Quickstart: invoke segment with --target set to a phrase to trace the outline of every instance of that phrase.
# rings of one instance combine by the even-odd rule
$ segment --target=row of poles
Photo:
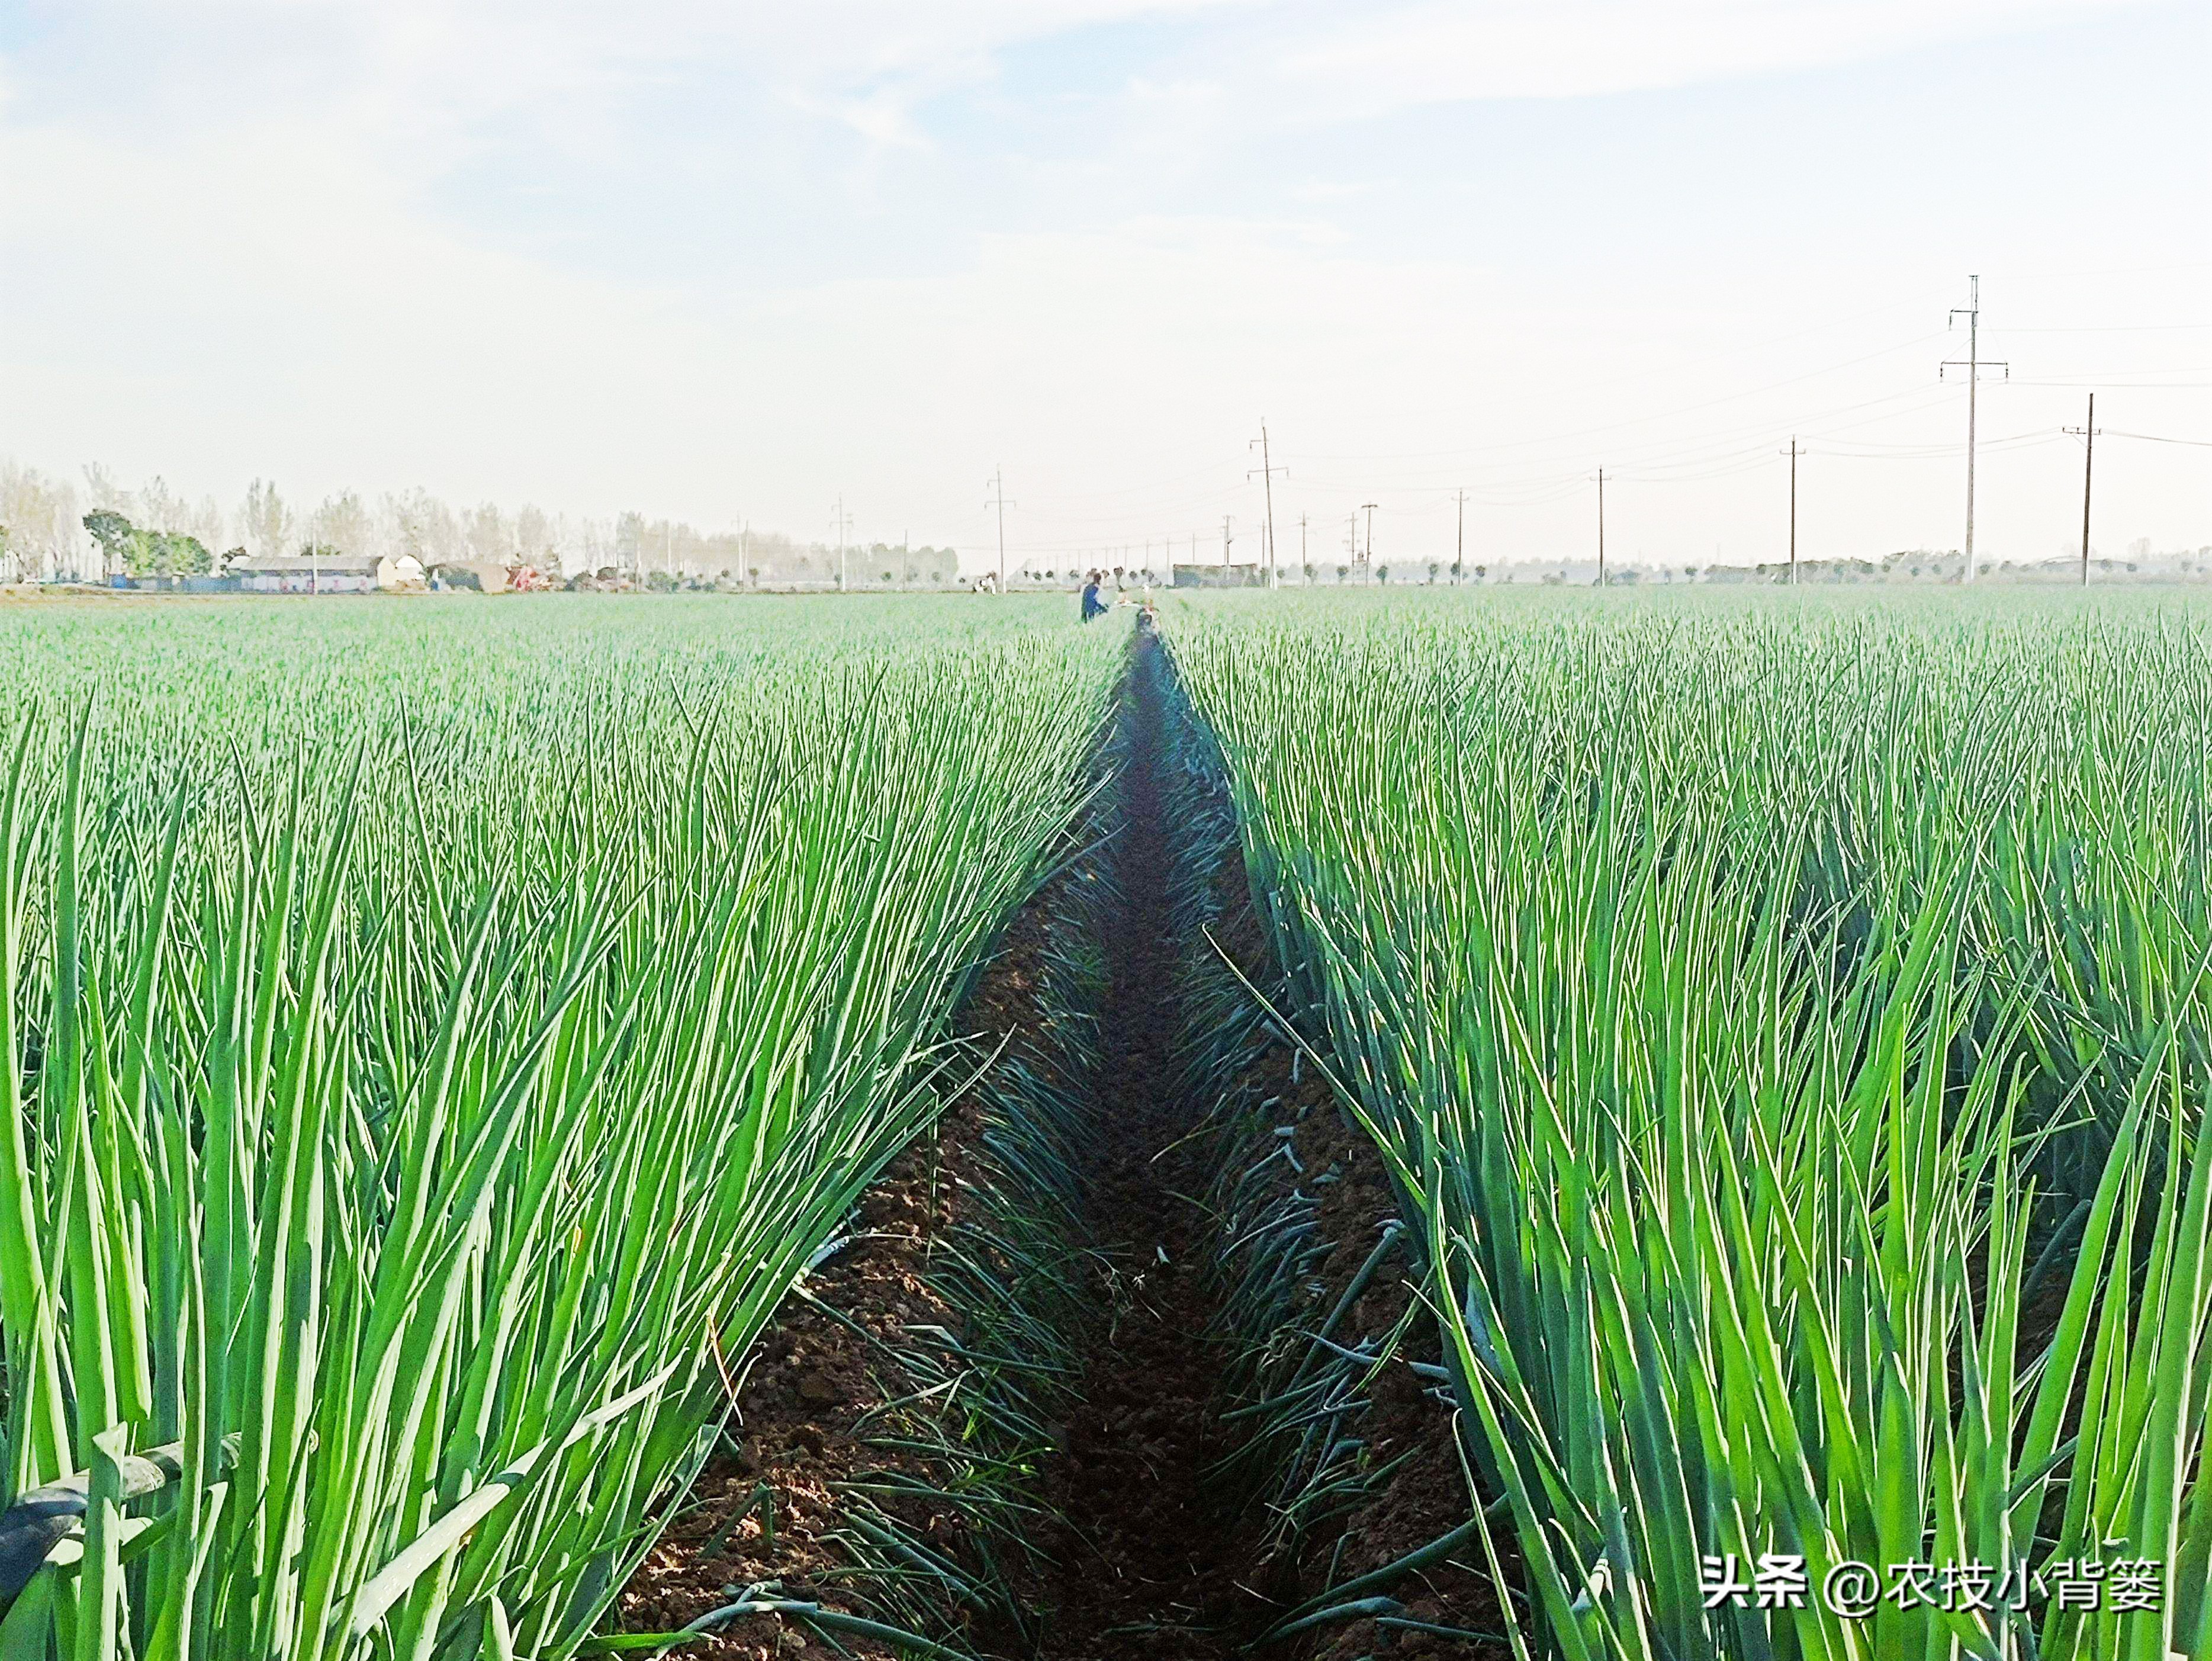
[[[1970,277],[1970,305],[1950,312],[1952,325],[1960,314],[1969,319],[1969,358],[1948,361],[1939,366],[1939,376],[1951,369],[1964,369],[1968,388],[1966,501],[1961,585],[1972,583],[1975,575],[1974,522],[1978,425],[1978,389],[1984,369],[1998,369],[2008,379],[2009,362],[1978,359],[1978,275]],[[2094,392],[2087,395],[2087,413],[2084,426],[2061,429],[2085,441],[2084,494],[2079,571],[2081,585],[2087,586],[2090,574],[2090,514],[2095,435]],[[1797,521],[1797,460],[1805,453],[1794,435],[1785,452],[1790,460],[1789,580],[1793,586],[1798,581]],[[1604,584],[1606,567],[1604,533],[1604,470],[1596,473],[1598,517],[1598,584]]]
[[[1972,584],[1975,575],[1974,516],[1978,433],[1978,389],[1984,370],[1998,370],[2008,380],[2009,362],[1981,360],[1978,356],[1978,275],[1970,276],[1970,306],[1950,311],[1952,326],[1961,314],[1968,319],[1969,355],[1966,360],[1948,360],[1939,366],[1939,377],[1954,369],[1964,370],[1968,391],[1966,500],[1962,584]],[[1266,502],[1264,563],[1267,587],[1279,586],[1271,488],[1275,476],[1289,477],[1289,468],[1272,463],[1268,429],[1263,418],[1260,433],[1247,447],[1261,451],[1261,465],[1248,471],[1247,478],[1261,479]],[[2090,510],[2095,427],[2094,392],[2088,395],[2087,416],[2083,427],[2062,429],[2086,441],[2080,581],[2087,587],[2090,567]],[[1797,461],[1805,453],[1794,435],[1785,452],[1790,462],[1789,583],[1798,581],[1797,520]],[[1007,583],[1004,509],[1011,504],[1004,496],[1002,470],[994,470],[985,506],[997,513],[1000,590],[1004,593]],[[1604,501],[1605,470],[1601,466],[1595,475],[1597,502],[1597,586],[1604,586],[1607,574]],[[1457,492],[1458,522],[1455,537],[1455,560],[1463,563],[1465,490]],[[1229,567],[1232,544],[1231,517],[1223,517],[1223,564]],[[1366,562],[1372,561],[1372,516],[1377,504],[1370,502],[1360,508],[1368,516]],[[1355,561],[1359,560],[1358,514],[1351,519],[1352,549]],[[1305,515],[1300,515],[1302,557]]]

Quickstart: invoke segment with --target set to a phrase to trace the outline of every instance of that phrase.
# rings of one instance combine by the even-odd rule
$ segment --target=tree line
[[[687,523],[629,512],[607,518],[570,515],[527,503],[511,510],[492,502],[457,508],[422,489],[369,497],[344,490],[311,507],[286,499],[273,482],[255,479],[238,502],[227,508],[211,496],[187,496],[158,477],[135,489],[125,488],[103,466],[88,465],[76,480],[0,457],[0,581],[100,581],[115,576],[204,576],[234,558],[295,555],[414,557],[428,571],[442,565],[528,566],[567,577],[607,574],[644,586],[665,587],[692,581],[830,583],[843,566],[853,586],[928,584],[954,581],[959,569],[954,550],[872,544],[843,550],[754,529],[704,532]]]

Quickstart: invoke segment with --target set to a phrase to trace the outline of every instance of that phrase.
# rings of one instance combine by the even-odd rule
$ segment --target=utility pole
[[[1308,550],[1308,514],[1302,511],[1299,520],[1301,535],[1300,547],[1301,552],[1301,581],[1310,581],[1310,558]]]
[[[1279,471],[1288,477],[1287,468],[1279,470],[1273,467],[1269,457],[1269,444],[1267,426],[1263,417],[1259,438],[1248,443],[1248,450],[1255,444],[1262,450],[1262,469],[1248,471],[1248,480],[1256,472],[1262,478],[1266,494],[1266,543],[1267,585],[1271,589],[1279,586],[1272,505],[1272,478],[1274,472]]]
[[[1596,586],[1602,587],[1606,582],[1606,562],[1604,522],[1604,472],[1601,466],[1596,474],[1598,520],[1597,569]]]
[[[1367,543],[1365,560],[1369,569],[1368,572],[1369,581],[1372,581],[1373,568],[1372,515],[1377,505],[1372,502],[1361,505],[1367,516]]]
[[[1978,276],[1970,276],[1970,307],[1966,308],[1953,308],[1948,316],[1952,324],[1960,313],[1969,316],[1970,353],[1964,363],[1948,360],[1939,367],[1939,379],[1948,368],[1961,367],[1966,368],[1969,393],[1966,508],[1962,585],[1972,582],[1974,575],[1974,507],[1977,429],[1977,396],[1980,370],[1984,366],[1978,353]],[[1987,367],[2001,368],[2008,380],[2008,362],[1995,362]]]
[[[999,553],[998,590],[1002,595],[1007,591],[1007,577],[1004,519],[1005,509],[1009,505],[1003,495],[1002,468],[994,467],[994,473],[991,481],[992,498],[987,501],[986,508],[995,508],[997,514]]]
[[[1802,452],[1793,435],[1788,453],[1790,460],[1790,490],[1789,572],[1790,586],[1796,586],[1798,580],[1798,563],[1796,543],[1797,476],[1796,460]]]
[[[2089,583],[2090,541],[2090,511],[2092,474],[2094,460],[2094,440],[2098,431],[2094,424],[2094,396],[2093,392],[2088,396],[2087,421],[2083,428],[2063,429],[2068,434],[2085,437],[2084,496],[2081,563],[2081,582],[2085,588]]]
[[[1231,516],[1224,515],[1222,523],[1224,543],[1224,567],[1225,571],[1231,567],[1231,549],[1233,539],[1231,534]]]
[[[1348,517],[1347,545],[1349,557],[1355,575],[1357,575],[1361,563],[1358,514],[1355,510]]]
[[[1468,495],[1463,488],[1455,492],[1457,509],[1455,536],[1455,552],[1453,573],[1454,587],[1461,582],[1464,563],[1464,505]]]
[[[838,565],[837,586],[840,593],[848,592],[847,545],[849,532],[849,516],[843,508],[840,492],[834,509],[833,529],[836,534]]]

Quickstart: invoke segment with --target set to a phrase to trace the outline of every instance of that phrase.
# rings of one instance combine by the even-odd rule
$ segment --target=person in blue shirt
[[[1104,614],[1110,609],[1101,596],[1101,573],[1094,570],[1088,573],[1081,598],[1081,621],[1086,624],[1095,618]]]

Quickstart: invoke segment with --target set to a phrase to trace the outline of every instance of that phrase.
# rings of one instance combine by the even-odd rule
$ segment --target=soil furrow
[[[1214,1661],[1237,1653],[1305,1600],[1421,1547],[1468,1514],[1449,1411],[1407,1363],[1435,1359],[1433,1329],[1413,1312],[1402,1253],[1354,1301],[1341,1339],[1381,1355],[1370,1376],[1337,1385],[1345,1405],[1312,1467],[1348,1490],[1314,1522],[1286,1526],[1273,1489],[1320,1482],[1251,1442],[1255,1421],[1228,1421],[1232,1378],[1266,1345],[1299,1346],[1359,1270],[1395,1208],[1375,1151],[1342,1120],[1314,1074],[1293,1074],[1286,1047],[1262,1036],[1227,1084],[1248,1110],[1236,1122],[1214,1113],[1224,1083],[1193,1081],[1192,941],[1179,937],[1173,881],[1192,837],[1164,790],[1164,708],[1152,639],[1140,634],[1128,683],[1105,851],[1030,904],[982,978],[961,1025],[1007,1038],[1006,1058],[1049,1067],[1047,1027],[1096,1019],[1096,1053],[1075,1082],[1088,1123],[1076,1148],[1083,1244],[1067,1256],[1079,1283],[1066,1306],[1073,1378],[1049,1396],[1054,1415],[1013,1499],[1036,1506],[1018,1561],[993,1565],[1013,1617],[977,1612],[983,1600],[907,1603],[915,1629],[976,1654],[1062,1661]],[[964,1573],[991,1544],[974,1537],[970,1511],[940,1493],[949,1473],[922,1448],[884,1447],[884,1404],[916,1388],[894,1360],[903,1335],[921,1325],[964,1337],[967,1311],[947,1302],[928,1273],[933,1251],[984,1216],[979,1187],[993,1181],[982,1091],[968,1092],[866,1197],[851,1247],[812,1275],[772,1331],[738,1394],[732,1439],[623,1596],[623,1624],[632,1631],[675,1628],[763,1584],[776,1596],[884,1614],[887,1586],[860,1573],[848,1512],[855,1481],[911,1482],[883,1505],[914,1542]],[[1339,1619],[1267,1647],[1271,1658],[1480,1657],[1489,1647],[1419,1629],[1420,1624],[1495,1628],[1495,1600],[1463,1553],[1391,1588],[1403,1617],[1393,1627]],[[1282,1201],[1308,1220],[1291,1311],[1282,1330],[1240,1331],[1223,1313],[1245,1267],[1224,1235],[1224,1177],[1264,1166],[1237,1189],[1246,1214]],[[1233,843],[1220,849],[1211,897],[1212,933],[1256,982],[1273,979]],[[756,1615],[732,1621],[681,1652],[767,1659],[812,1646],[802,1626]],[[1103,988],[1094,1010],[1054,1008],[1048,963],[1069,949],[1103,952]],[[894,1656],[879,1640],[841,1631],[836,1641],[857,1656]],[[1086,907],[1066,904],[1073,883],[1098,883]]]

